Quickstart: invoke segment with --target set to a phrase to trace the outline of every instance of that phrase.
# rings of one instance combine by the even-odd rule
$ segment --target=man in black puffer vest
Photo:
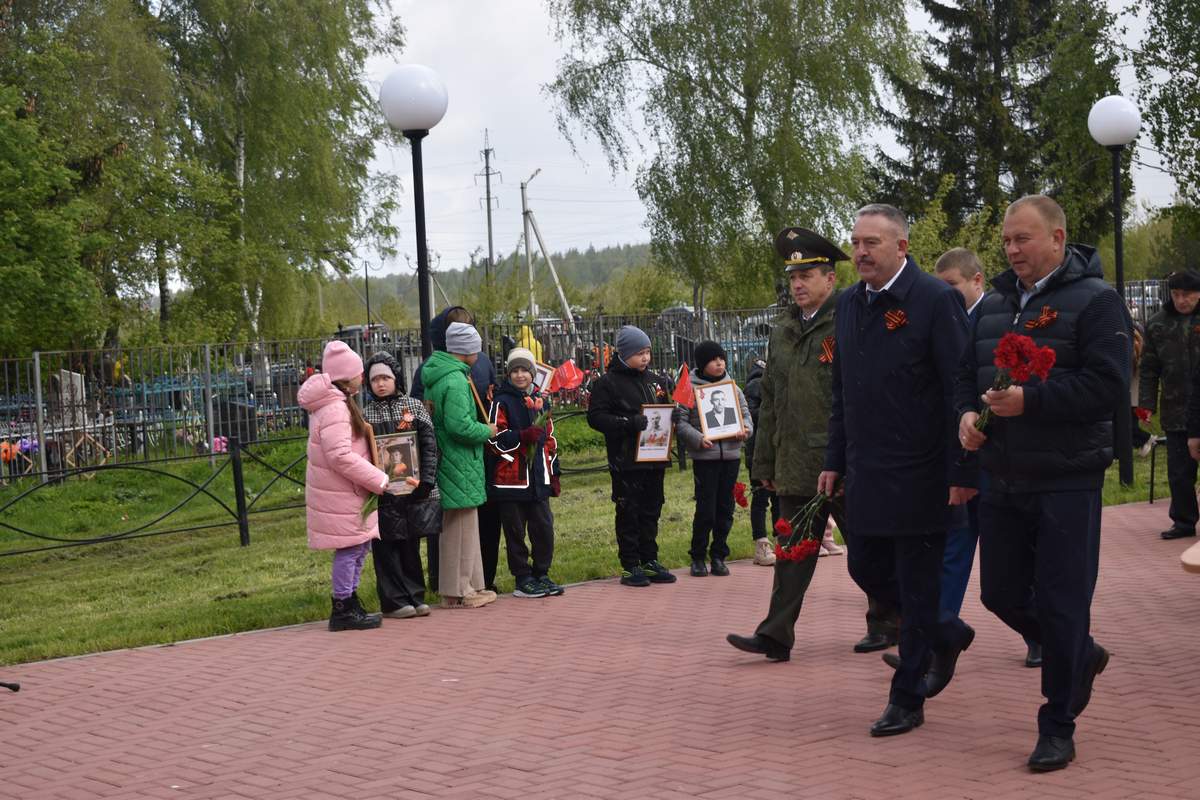
[[[1090,700],[1093,681],[1106,665],[1110,654],[1090,637],[1090,605],[1098,573],[1102,487],[1105,471],[1114,458],[1113,417],[1127,412],[1132,356],[1131,327],[1120,297],[1104,280],[1099,259],[1092,247],[1066,244],[1066,218],[1060,206],[1049,197],[1032,194],[1009,206],[1003,224],[1003,245],[1011,268],[991,281],[996,291],[982,300],[969,347],[965,351],[955,393],[960,439],[967,450],[978,450],[981,470],[980,566],[982,603],[1015,631],[1043,648],[1042,690],[1046,700],[1038,714],[1039,739],[1027,765],[1036,772],[1062,769],[1074,758],[1074,721]],[[1010,332],[1032,337],[1039,346],[1052,346],[1057,357],[1049,379],[992,391],[994,349],[1003,335]],[[974,427],[984,403],[994,415],[982,433]]]

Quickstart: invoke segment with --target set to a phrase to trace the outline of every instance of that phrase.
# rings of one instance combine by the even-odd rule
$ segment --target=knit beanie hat
[[[631,325],[625,325],[619,329],[616,338],[616,346],[619,357],[624,361],[644,349],[651,347],[651,342],[646,333],[639,328]]]
[[[1177,271],[1169,275],[1167,281],[1169,289],[1175,289],[1189,291],[1195,291],[1200,290],[1200,271],[1190,270],[1185,270]]]
[[[505,364],[506,373],[511,373],[514,368],[521,367],[525,369],[532,374],[535,372],[535,358],[533,353],[529,349],[520,347],[514,347],[508,354]]]
[[[384,362],[376,362],[370,365],[368,372],[368,382],[376,377],[380,375],[386,375],[395,379],[396,375],[391,366]]]
[[[482,339],[474,327],[465,323],[453,322],[448,327],[446,333],[446,349],[449,353],[459,355],[472,355],[480,353],[482,349]]]
[[[697,372],[703,373],[706,366],[712,361],[718,358],[725,360],[728,364],[728,357],[726,352],[720,344],[714,341],[706,340],[696,344],[694,351],[694,359]]]
[[[363,372],[363,363],[361,358],[344,342],[340,340],[333,340],[326,345],[323,352],[321,364],[322,372],[327,375],[332,381],[349,380],[361,376]]]

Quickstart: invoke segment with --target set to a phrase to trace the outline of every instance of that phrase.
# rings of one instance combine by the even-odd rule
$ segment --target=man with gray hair
[[[833,399],[824,469],[818,478],[818,491],[832,497],[844,487],[848,523],[854,534],[847,559],[851,576],[870,597],[877,597],[900,609],[900,663],[893,677],[888,704],[869,732],[874,736],[904,734],[923,724],[923,704],[950,683],[959,654],[971,644],[975,632],[956,616],[939,619],[940,576],[951,505],[962,505],[975,494],[972,473],[960,464],[952,405],[954,379],[967,337],[961,294],[921,269],[908,254],[907,223],[901,211],[889,205],[873,204],[860,209],[852,234],[853,258],[862,280],[841,294],[836,307],[836,354],[832,379]]]

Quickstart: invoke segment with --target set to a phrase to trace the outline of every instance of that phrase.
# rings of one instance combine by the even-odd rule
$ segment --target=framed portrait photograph
[[[648,418],[647,428],[639,433],[638,446],[635,462],[655,462],[670,461],[673,436],[672,414],[675,408],[674,404],[649,404],[641,406],[641,412]]]
[[[389,477],[390,481],[386,492],[395,495],[408,495],[415,489],[420,480],[420,465],[417,435],[416,431],[406,431],[377,437],[376,442],[381,461],[381,467]]]
[[[535,365],[535,373],[533,379],[533,383],[537,388],[543,394],[548,392],[551,381],[555,368],[547,364],[538,361]]]
[[[702,434],[710,440],[720,440],[737,436],[744,428],[735,382],[732,379],[694,387],[694,392]]]

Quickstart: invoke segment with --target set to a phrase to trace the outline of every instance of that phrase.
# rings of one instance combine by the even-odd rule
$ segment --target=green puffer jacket
[[[478,507],[486,501],[486,488],[482,445],[492,436],[491,427],[479,421],[476,404],[469,385],[469,366],[446,352],[436,350],[421,368],[425,400],[429,403],[441,458],[437,473],[437,482],[443,509],[460,509]]]
[[[824,464],[832,396],[833,361],[822,362],[823,342],[828,341],[836,360],[834,313],[839,291],[835,291],[822,306],[813,320],[803,326],[799,307],[791,307],[775,321],[770,339],[767,366],[761,384],[762,398],[751,473],[754,480],[773,480],[780,495],[810,496],[816,493],[817,480]]]
[[[1187,427],[1186,413],[1193,374],[1200,362],[1200,310],[1186,316],[1177,312],[1168,298],[1162,310],[1150,318],[1146,325],[1146,334],[1139,368],[1138,405],[1159,413],[1163,431],[1184,431]]]

